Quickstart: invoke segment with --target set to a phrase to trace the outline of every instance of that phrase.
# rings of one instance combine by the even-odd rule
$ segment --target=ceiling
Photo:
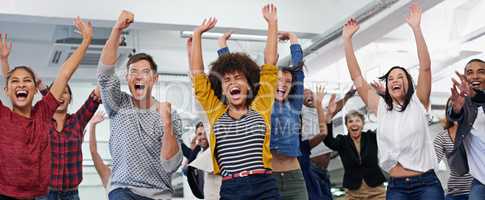
[[[240,34],[255,35],[265,35],[265,24],[259,11],[264,3],[256,0],[242,1],[229,1],[217,0],[209,2],[190,0],[175,1],[170,3],[159,1],[140,0],[135,3],[131,0],[75,1],[51,0],[46,1],[24,0],[4,0],[0,9],[0,32],[7,32],[15,44],[10,60],[12,65],[30,65],[45,79],[52,79],[56,74],[59,66],[49,64],[56,50],[56,40],[60,38],[78,37],[72,30],[72,18],[78,15],[92,20],[95,27],[95,38],[102,40],[106,38],[120,10],[127,9],[136,13],[135,24],[128,30],[126,52],[133,50],[152,54],[160,67],[160,73],[186,74],[188,70],[185,46],[185,38],[181,37],[181,31],[192,30],[204,17],[215,16],[220,20],[213,32],[221,33],[230,30]],[[300,37],[307,54],[305,58],[308,81],[328,83],[328,88],[340,93],[351,85],[343,57],[342,43],[338,32],[347,18],[365,16],[369,13],[368,17],[362,19],[361,29],[355,38],[358,57],[368,79],[373,79],[387,70],[390,66],[399,65],[416,69],[417,61],[412,34],[404,21],[411,0],[311,0],[303,2],[290,0],[280,0],[275,2],[279,8],[279,30],[296,32]],[[481,10],[485,9],[485,2],[478,0],[427,0],[421,2],[424,12],[422,27],[432,56],[434,79],[433,90],[434,94],[448,94],[449,77],[454,69],[460,69],[469,58],[482,56],[484,37],[480,37],[485,30],[480,20],[485,17]],[[261,58],[265,42],[243,41],[229,41],[231,50],[249,53],[253,58]],[[81,66],[74,76],[74,81],[93,81],[96,66]],[[203,43],[206,66],[216,58],[217,42],[207,38]],[[279,50],[281,61],[288,57],[288,43],[281,43]],[[318,48],[312,49],[315,44],[325,44]],[[94,50],[99,49],[103,46],[92,45]]]

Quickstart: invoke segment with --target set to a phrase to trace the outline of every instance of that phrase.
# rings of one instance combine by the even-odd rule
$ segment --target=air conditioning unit
[[[49,60],[49,66],[58,68],[70,57],[79,46],[79,44],[71,43],[55,43],[52,49]],[[80,67],[85,68],[97,68],[101,55],[102,50],[105,45],[99,45],[93,44],[89,46],[89,47],[85,55],[80,64]],[[118,48],[118,60],[123,61],[127,59],[130,55],[134,54],[134,49],[130,47],[122,46]]]

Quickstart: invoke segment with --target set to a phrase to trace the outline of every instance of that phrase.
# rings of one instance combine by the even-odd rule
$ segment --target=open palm
[[[4,34],[0,33],[0,58],[3,59],[7,59],[10,53],[12,46],[12,41],[9,41],[7,37],[7,34]]]

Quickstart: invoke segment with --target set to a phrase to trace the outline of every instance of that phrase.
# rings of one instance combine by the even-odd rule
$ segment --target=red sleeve
[[[76,129],[77,128],[79,128],[81,133],[82,133],[85,127],[92,117],[98,108],[100,103],[100,102],[94,100],[94,92],[95,91],[91,92],[88,98],[85,102],[77,111],[77,112],[72,115],[73,119],[77,121]]]
[[[58,107],[61,103],[62,102],[57,101],[50,91],[44,96],[43,96],[41,100],[35,104],[33,111],[33,113],[40,114],[43,119],[50,120]]]

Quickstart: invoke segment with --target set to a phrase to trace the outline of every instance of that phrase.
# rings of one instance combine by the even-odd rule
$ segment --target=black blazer
[[[349,135],[339,135],[335,137],[333,135],[333,124],[327,124],[328,135],[324,140],[325,145],[331,149],[337,151],[339,154],[344,168],[343,187],[352,190],[359,189],[363,180],[371,187],[375,187],[381,185],[386,180],[378,164],[378,150],[377,146],[376,133],[372,131],[363,132],[361,136],[360,147],[361,151],[359,156],[353,141]]]

